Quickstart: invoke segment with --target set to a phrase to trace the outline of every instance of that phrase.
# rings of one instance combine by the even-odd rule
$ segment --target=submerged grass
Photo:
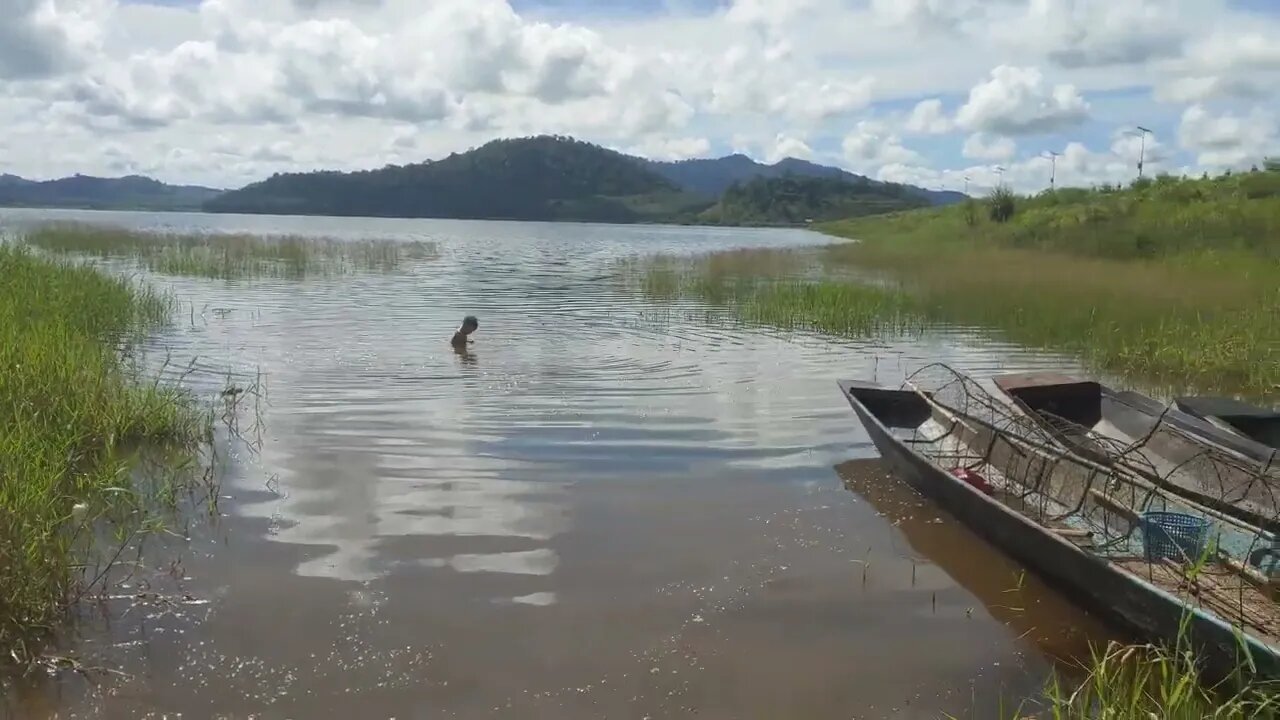
[[[941,323],[984,328],[1011,342],[1073,354],[1092,368],[1144,384],[1190,391],[1228,392],[1267,400],[1280,390],[1280,171],[1206,180],[1161,179],[1126,190],[1071,190],[1016,200],[1016,214],[1006,222],[993,222],[983,212],[967,215],[963,206],[854,219],[821,226],[828,233],[858,241],[796,251],[743,251],[683,260],[651,260],[630,265],[645,290],[658,298],[679,294],[729,306],[745,318],[774,326],[856,335]]]
[[[36,652],[33,641],[52,629],[72,598],[84,590],[86,551],[104,516],[138,519],[138,492],[132,481],[128,454],[141,445],[160,444],[180,456],[189,456],[211,436],[211,420],[183,390],[156,382],[140,383],[121,355],[142,332],[169,319],[170,299],[122,278],[109,276],[86,266],[41,257],[20,246],[0,245],[0,401],[0,656],[24,662]]]
[[[225,279],[260,277],[298,278],[316,275],[338,275],[364,271],[389,272],[398,269],[405,261],[435,257],[437,246],[426,241],[406,242],[383,239],[349,240],[294,236],[262,236],[242,234],[167,234],[89,225],[58,224],[40,227],[26,235],[26,242],[45,251],[61,254],[130,259],[149,270],[166,274]]]
[[[1189,613],[1173,646],[1107,644],[1105,649],[1095,650],[1083,668],[1085,672],[1081,680],[1066,681],[1056,672],[1048,681],[1041,696],[1024,702],[1018,712],[1011,715],[1011,720],[1030,720],[1034,718],[1061,720],[1201,720],[1209,718],[1220,720],[1274,720],[1280,717],[1280,686],[1275,681],[1257,680],[1250,673],[1247,658],[1231,676],[1214,683],[1207,682],[1187,641]]]

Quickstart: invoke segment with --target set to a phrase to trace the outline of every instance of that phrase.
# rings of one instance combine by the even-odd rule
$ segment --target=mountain
[[[837,175],[820,176],[789,174],[781,177],[757,177],[749,182],[731,185],[716,205],[704,212],[701,218],[711,222],[729,225],[795,225],[893,212],[930,206],[929,201],[921,197],[909,186],[874,182],[862,177],[856,182]]]
[[[205,203],[206,211],[221,212],[535,220],[568,220],[618,222],[665,221],[691,216],[711,205],[711,201],[686,193],[667,179],[637,163],[634,158],[584,142],[557,136],[539,137],[493,141],[475,149],[436,161],[357,172],[322,172],[278,174],[266,180],[227,193]]]
[[[204,187],[168,185],[150,178],[135,175],[117,178],[105,178],[80,175],[47,181],[34,181],[7,174],[0,176],[0,206],[18,207],[69,208],[112,210],[158,210],[169,211],[200,210],[204,202],[218,195],[223,191]]]
[[[835,167],[825,166],[795,158],[787,158],[771,165],[759,163],[744,155],[736,154],[714,159],[695,159],[672,162],[643,160],[646,166],[687,191],[714,198],[719,197],[735,183],[746,183],[758,178],[781,178],[789,175],[822,178],[836,178],[860,185],[883,186],[891,184],[876,181]],[[960,192],[930,190],[913,186],[906,186],[910,193],[926,200],[933,205],[946,205],[962,201],[966,196]]]
[[[0,189],[7,188],[20,187],[35,184],[34,181],[27,180],[18,176],[9,174],[0,174]]]
[[[805,177],[831,179],[869,197],[861,207],[890,207],[894,209],[947,201],[948,197],[936,198],[923,189],[875,181],[840,170],[792,159],[764,166],[740,154],[719,159],[664,163],[638,158],[567,137],[542,136],[495,141],[439,160],[353,172],[283,173],[208,200],[203,207],[210,212],[362,216],[626,222],[732,222],[731,218],[756,218],[763,223],[784,222],[767,211],[706,212],[732,186],[761,178]],[[813,191],[830,200],[831,189]],[[795,186],[769,186],[795,192]]]

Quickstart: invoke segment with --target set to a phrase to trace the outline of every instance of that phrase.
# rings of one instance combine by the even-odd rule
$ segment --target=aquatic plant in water
[[[74,224],[49,224],[27,233],[22,239],[25,243],[45,251],[66,255],[129,259],[145,269],[166,274],[228,279],[263,277],[300,278],[310,276],[342,275],[357,272],[391,272],[403,266],[405,262],[434,258],[438,252],[434,243],[422,241],[409,242],[387,239],[344,240],[333,238],[297,236],[267,236],[246,234],[176,233],[147,232],[102,226]]]
[[[158,498],[174,496],[180,483],[208,481],[191,464],[211,438],[212,416],[178,385],[141,378],[119,352],[170,317],[171,299],[152,290],[84,266],[41,257],[24,248],[6,244],[0,252],[0,390],[0,657],[24,661],[39,651],[38,639],[54,628],[69,605],[103,575],[90,567],[93,539],[111,527],[116,537],[128,538],[146,523],[146,504]],[[166,474],[139,486],[133,472],[140,447],[164,449]]]

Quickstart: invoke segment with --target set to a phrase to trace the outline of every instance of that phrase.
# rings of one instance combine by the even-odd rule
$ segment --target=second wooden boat
[[[1071,451],[1098,463],[1117,466],[1187,498],[1274,533],[1280,532],[1280,467],[1276,467],[1276,451],[1135,392],[1118,392],[1096,382],[1055,373],[1025,373],[996,376],[992,382],[1019,408]]]
[[[1241,435],[1273,449],[1280,449],[1280,412],[1229,398],[1201,396],[1185,396],[1174,399],[1174,405],[1178,410],[1206,421],[1225,431]]]

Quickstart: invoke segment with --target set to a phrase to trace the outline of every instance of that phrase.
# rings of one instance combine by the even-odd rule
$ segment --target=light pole
[[[1142,126],[1137,126],[1137,130],[1141,132],[1140,149],[1140,158],[1137,165],[1138,171],[1138,178],[1141,179],[1143,175],[1145,156],[1145,137],[1152,132],[1152,131]]]
[[[997,173],[998,177],[997,189],[1003,187],[1003,175],[1006,169],[1001,166],[995,166],[993,170]]]
[[[963,177],[964,185],[964,195],[968,196],[970,177],[966,175]]]
[[[1056,174],[1056,158],[1062,154],[1055,151],[1046,151],[1048,152],[1044,155],[1051,160],[1051,173],[1050,188],[1052,192],[1055,188]]]

